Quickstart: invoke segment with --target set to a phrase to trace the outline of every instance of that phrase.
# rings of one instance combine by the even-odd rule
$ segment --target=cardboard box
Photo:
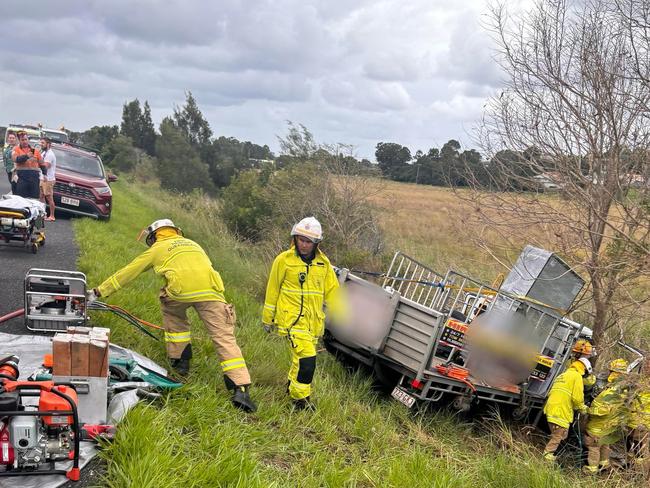
[[[62,333],[57,333],[54,337],[52,343],[53,365],[53,375],[62,375],[66,376],[70,374],[71,370],[71,335]]]
[[[89,368],[88,375],[92,377],[106,377],[108,373],[108,365],[109,349],[107,340],[99,340],[91,338],[89,345]]]
[[[93,334],[98,333],[96,334],[102,333],[108,338],[110,338],[110,332],[111,332],[110,328],[102,327],[93,327],[91,333]]]
[[[79,326],[69,326],[67,329],[67,333],[75,335],[80,334],[89,334],[92,329],[91,327]]]
[[[89,366],[89,352],[90,340],[88,335],[80,334],[73,334],[71,341],[71,375],[76,376],[88,376]]]

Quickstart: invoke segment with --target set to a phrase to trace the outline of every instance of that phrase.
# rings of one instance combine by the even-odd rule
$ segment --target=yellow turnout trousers
[[[179,302],[168,297],[162,295],[160,298],[167,353],[170,359],[180,359],[186,347],[191,344],[191,334],[190,327],[187,317],[187,309],[191,307],[195,309],[206,328],[215,347],[223,373],[237,386],[249,385],[251,381],[241,350],[237,344],[234,332],[236,317],[234,306],[218,301],[190,302]]]
[[[298,400],[306,398],[311,395],[311,384],[314,376],[316,364],[316,347],[318,340],[309,331],[292,329],[287,338],[290,348],[292,360],[288,375],[289,385],[289,395],[294,400]]]

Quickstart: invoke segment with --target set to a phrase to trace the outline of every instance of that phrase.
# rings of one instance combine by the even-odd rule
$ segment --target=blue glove
[[[272,329],[272,326],[268,324],[263,324],[263,328],[265,332],[270,334]]]

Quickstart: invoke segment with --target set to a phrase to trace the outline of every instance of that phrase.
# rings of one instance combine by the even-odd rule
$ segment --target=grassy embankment
[[[171,196],[149,186],[146,190],[123,181],[114,186],[115,211],[109,224],[82,219],[75,223],[81,254],[79,264],[93,286],[145,249],[134,240],[141,228],[156,218],[170,217],[205,248],[225,280],[228,299],[236,305],[239,317],[237,335],[255,382],[253,394],[261,409],[255,415],[244,415],[231,408],[212,347],[194,313],[191,317],[195,358],[189,384],[155,404],[136,407],[120,427],[116,440],[102,454],[109,467],[101,486],[122,487],[302,486],[307,487],[329,486],[536,487],[591,487],[594,481],[583,479],[575,469],[562,470],[542,464],[538,449],[512,439],[508,431],[495,429],[481,434],[446,413],[434,411],[418,416],[373,391],[366,375],[349,373],[327,353],[320,354],[314,389],[319,408],[316,413],[291,412],[284,390],[289,357],[283,340],[266,336],[258,325],[266,270],[255,249],[236,242],[219,222],[213,204]],[[157,295],[161,282],[149,272],[109,299],[149,321],[160,323]],[[95,313],[94,324],[112,327],[114,342],[130,347],[164,364],[164,347],[114,317]],[[602,487],[639,486],[618,477],[600,483]]]

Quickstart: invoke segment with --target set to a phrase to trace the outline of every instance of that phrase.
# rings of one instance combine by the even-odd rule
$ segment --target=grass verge
[[[191,315],[195,360],[188,384],[154,404],[143,404],[131,411],[118,431],[115,441],[101,453],[109,467],[99,486],[144,488],[241,486],[250,487],[392,486],[465,487],[558,487],[593,486],[593,480],[584,480],[575,469],[564,471],[542,464],[540,452],[526,443],[508,441],[508,447],[492,438],[499,433],[479,434],[470,426],[439,410],[417,416],[373,391],[366,375],[349,373],[327,353],[321,353],[314,386],[319,408],[316,413],[292,412],[284,391],[289,358],[285,342],[262,333],[259,321],[266,268],[257,249],[235,242],[219,221],[214,204],[196,194],[193,198],[174,197],[155,188],[120,182],[114,186],[115,209],[111,222],[105,223],[85,219],[74,222],[80,249],[79,265],[93,287],[145,249],[134,240],[140,229],[156,218],[170,217],[185,230],[187,236],[203,245],[225,280],[228,299],[237,306],[239,320],[236,333],[254,379],[253,395],[260,407],[256,415],[243,415],[231,407],[212,346],[195,314]],[[147,273],[109,299],[149,321],[160,323],[157,295],[162,282],[152,273]],[[112,316],[96,314],[92,322],[112,328],[114,342],[134,349],[165,365],[164,347]],[[599,483],[603,486],[641,486],[617,476]]]

